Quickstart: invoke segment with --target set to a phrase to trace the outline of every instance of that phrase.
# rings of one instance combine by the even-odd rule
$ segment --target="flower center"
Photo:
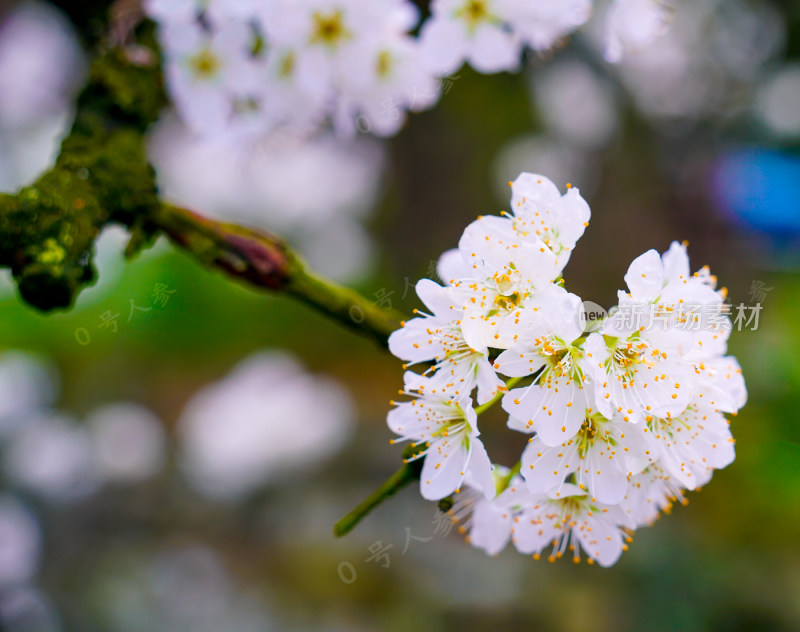
[[[565,377],[569,376],[580,382],[581,374],[575,360],[575,354],[581,353],[576,347],[566,344],[555,336],[537,340],[533,342],[538,348],[538,353],[547,363],[540,380],[546,382],[553,378]]]
[[[494,299],[494,303],[499,309],[503,310],[510,311],[519,306],[521,299],[519,292],[514,292],[509,295],[498,294]]]
[[[219,59],[211,50],[206,48],[193,56],[189,60],[189,65],[194,76],[200,79],[209,79],[214,77],[218,72],[222,65]]]
[[[278,67],[278,75],[283,78],[288,78],[294,73],[295,63],[295,56],[293,52],[287,52],[280,60]]]
[[[343,11],[340,9],[327,14],[323,14],[319,12],[314,13],[312,18],[313,22],[313,32],[311,38],[311,44],[319,43],[331,48],[335,47],[344,40],[350,38],[351,34],[344,24]]]
[[[593,446],[596,440],[613,445],[614,441],[605,426],[607,420],[598,413],[594,413],[586,416],[576,436],[575,440],[579,454],[582,459]]]
[[[379,52],[376,67],[376,71],[379,78],[384,79],[390,75],[394,66],[394,61],[390,52],[386,50]]]
[[[475,28],[479,23],[488,19],[490,15],[488,3],[486,0],[467,0],[457,14],[463,17],[470,28]]]
[[[492,302],[494,306],[488,314],[490,317],[495,315],[501,311],[511,311],[517,308],[525,298],[529,295],[528,291],[520,291],[519,286],[519,272],[512,262],[503,273],[497,272],[493,274],[492,279],[494,287],[492,288],[496,294]]]
[[[685,430],[691,430],[691,426],[684,418],[684,416],[694,411],[694,407],[691,405],[678,417],[662,418],[647,416],[645,420],[647,427],[656,439],[661,440],[663,439],[673,441],[678,438],[678,434]]]
[[[464,412],[458,404],[452,403],[447,403],[444,408],[437,411],[438,420],[440,427],[431,433],[431,439],[454,436],[463,433],[464,440],[468,440],[471,427]]]
[[[651,363],[647,356],[648,344],[634,340],[616,346],[613,351],[609,363],[610,373],[614,375],[632,380],[637,372],[640,365],[651,366]],[[654,358],[659,355],[658,350],[653,350],[652,354]]]

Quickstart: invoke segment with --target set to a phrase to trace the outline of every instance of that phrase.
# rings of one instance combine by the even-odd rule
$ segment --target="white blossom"
[[[696,401],[690,404],[679,416],[670,418],[652,417],[647,421],[650,455],[658,460],[664,471],[686,488],[692,490],[706,483],[711,477],[713,470],[724,468],[735,459],[734,440],[730,431],[728,420],[720,413],[705,402]]]
[[[235,0],[149,0],[144,4],[149,16],[158,21],[160,41],[165,52],[167,87],[184,121],[198,133],[256,137],[286,129],[311,135],[329,123],[343,136],[365,131],[382,137],[396,134],[404,124],[408,112],[434,107],[440,96],[439,81],[467,62],[482,74],[518,70],[525,46],[539,52],[550,50],[588,21],[592,8],[592,0],[432,0],[429,16],[420,24],[420,13],[409,0]],[[608,56],[620,56],[622,49],[642,48],[662,30],[665,14],[656,0],[617,0],[608,17]]]
[[[624,541],[626,537],[622,529],[625,519],[624,513],[618,506],[601,504],[591,500],[588,495],[575,485],[565,485],[560,494],[539,494],[532,505],[522,511],[515,523],[513,533],[513,543],[521,553],[532,554],[537,560],[545,548],[552,547],[548,560],[553,561],[571,550],[574,561],[579,561],[582,549],[590,560],[607,567],[613,565],[626,547]]]
[[[133,403],[119,403],[106,405],[92,411],[87,420],[95,455],[95,460],[102,477],[110,481],[125,483],[136,483],[144,481],[156,475],[164,466],[166,455],[166,439],[162,425],[159,419],[147,409]]]
[[[634,529],[644,526],[650,526],[664,512],[668,512],[676,501],[686,505],[688,501],[684,495],[682,486],[674,479],[668,475],[658,463],[653,463],[640,473],[631,477],[626,496],[618,505],[626,516],[625,523],[627,528]]]
[[[552,286],[547,293],[557,296],[535,318],[536,323],[528,326],[514,346],[500,354],[495,362],[498,372],[513,377],[523,377],[539,372],[530,386],[512,390],[503,397],[503,407],[509,414],[509,428],[526,432],[536,432],[541,440],[549,445],[556,446],[575,435],[583,422],[588,404],[584,385],[586,378],[579,338],[583,332],[581,299],[557,286]]]
[[[656,347],[661,346],[676,347],[682,356],[691,359],[712,357],[724,353],[732,326],[723,306],[725,290],[715,291],[716,279],[706,267],[691,275],[686,245],[673,242],[669,250],[661,256],[653,249],[636,258],[631,264],[624,278],[630,291],[619,293],[619,311],[609,319],[603,330],[608,335],[627,337],[639,330],[640,336]]]
[[[216,26],[212,32],[208,32],[202,25],[192,22],[184,23],[167,23],[161,27],[164,33],[167,83],[173,100],[178,106],[185,121],[195,132],[211,135],[225,133],[247,118],[250,101],[258,98],[257,65],[251,55],[252,37],[249,25],[244,21],[229,20]]]
[[[420,37],[425,62],[430,69],[441,74],[452,74],[466,59],[478,72],[491,73],[513,69],[518,65],[521,48],[519,41],[506,25],[508,16],[503,14],[503,0],[434,0],[431,5],[432,16],[423,25]]]
[[[510,22],[515,32],[535,51],[547,51],[559,42],[558,41],[574,32],[588,21],[591,15],[592,7],[592,0],[560,0],[556,2],[549,0],[502,0],[511,18]]]
[[[651,523],[676,500],[685,501],[684,492],[708,483],[715,470],[726,467],[736,458],[727,414],[736,414],[746,401],[747,392],[738,361],[726,353],[731,324],[724,305],[725,294],[706,267],[691,275],[686,245],[675,242],[662,256],[652,249],[633,261],[625,277],[628,290],[619,292],[619,306],[588,332],[584,302],[566,289],[559,275],[589,221],[590,209],[574,187],[562,195],[552,182],[540,175],[523,173],[512,184],[512,213],[480,217],[465,228],[457,249],[443,253],[436,268],[445,285],[423,278],[416,289],[428,312],[420,314],[390,336],[390,351],[408,363],[425,366],[423,375],[406,371],[404,392],[413,399],[396,405],[387,418],[390,429],[417,449],[411,459],[425,458],[420,477],[422,496],[433,501],[454,495],[451,518],[460,524],[472,545],[496,556],[511,540],[520,552],[538,557],[549,547],[552,561],[571,551],[576,562],[584,551],[591,561],[608,567],[616,562],[635,528]],[[492,464],[479,437],[478,416],[500,400],[508,416],[508,428],[531,435],[514,469]],[[476,385],[478,408],[471,397]]]
[[[479,437],[477,417],[468,393],[454,385],[447,384],[441,379],[424,377],[410,371],[405,374],[405,393],[413,398],[409,401],[401,402],[388,414],[387,421],[390,429],[399,436],[399,441],[411,440],[415,444],[422,444],[422,449],[414,458],[425,458],[420,478],[420,489],[423,497],[430,500],[437,500],[446,497],[459,489],[468,474],[474,486],[480,489],[487,498],[493,497],[495,493],[491,462]]]
[[[623,499],[627,491],[629,477],[644,469],[649,463],[647,453],[647,438],[642,425],[628,424],[618,417],[609,420],[589,406],[583,410],[584,420],[576,434],[558,446],[548,446],[538,435],[529,442],[521,457],[522,468],[521,472],[531,493],[551,493],[557,497],[564,492],[567,477],[574,476],[574,482],[582,490],[588,492],[591,498],[607,504],[616,504]]]
[[[523,173],[511,184],[512,194],[511,202],[514,231],[521,236],[535,235],[556,255],[558,272],[563,270],[574,247],[588,225],[591,214],[589,206],[581,196],[578,188],[569,185],[566,193],[562,196],[556,186],[547,178],[538,174]]]
[[[606,15],[606,37],[605,60],[614,63],[621,61],[625,53],[636,53],[648,46],[655,39],[667,31],[674,9],[667,0],[614,0]]]
[[[514,527],[515,518],[528,506],[534,504],[534,497],[528,492],[523,480],[518,476],[514,476],[507,484],[506,488],[493,499],[480,498],[475,501],[468,523],[469,527],[469,543],[475,547],[483,550],[489,555],[497,555],[505,548],[511,538]]]
[[[481,404],[488,402],[504,385],[489,361],[487,347],[471,348],[464,339],[461,324],[463,313],[459,292],[453,287],[443,287],[428,279],[422,279],[417,283],[416,290],[417,294],[431,313],[413,319],[404,323],[403,327],[392,334],[389,339],[389,348],[394,355],[413,364],[424,362],[433,362],[433,370],[468,393],[478,386],[477,402]]]
[[[462,329],[466,343],[475,348],[485,347],[508,348],[514,341],[516,322],[524,310],[537,311],[549,296],[543,293],[537,297],[538,293],[550,287],[557,276],[557,259],[546,245],[537,236],[529,236],[523,239],[515,233],[510,219],[487,216],[474,221],[466,228],[459,242],[459,250],[462,258],[461,271],[468,272],[469,276],[449,279],[448,283],[463,292],[463,316]]]
[[[349,397],[336,383],[308,374],[289,356],[264,352],[248,358],[218,383],[209,385],[194,396],[183,411],[177,427],[181,465],[191,485],[201,493],[215,500],[233,501],[242,499],[270,481],[309,470],[342,447],[348,436],[354,410]]]
[[[430,108],[439,99],[439,84],[433,73],[426,70],[420,59],[420,50],[415,40],[405,33],[390,33],[379,39],[373,39],[358,47],[349,47],[342,57],[342,62],[349,70],[342,75],[342,93],[334,120],[339,128],[351,136],[357,129],[381,136],[394,135],[406,120],[405,110],[415,111]]]

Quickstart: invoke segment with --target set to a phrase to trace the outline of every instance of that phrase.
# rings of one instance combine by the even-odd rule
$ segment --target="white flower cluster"
[[[415,289],[429,311],[405,323],[389,339],[391,353],[410,364],[428,367],[422,374],[407,370],[404,392],[412,399],[396,404],[388,416],[388,426],[403,440],[414,441],[415,458],[425,457],[419,483],[424,498],[437,501],[456,493],[455,518],[470,514],[470,543],[495,555],[512,539],[519,552],[538,555],[552,544],[551,558],[560,557],[569,548],[577,562],[581,551],[604,566],[615,564],[631,531],[652,521],[686,490],[698,488],[734,459],[733,439],[724,413],[735,414],[745,403],[747,390],[736,358],[725,355],[731,324],[722,306],[725,290],[715,290],[716,279],[705,268],[691,275],[685,246],[675,242],[662,256],[652,249],[633,261],[625,277],[628,291],[619,291],[619,308],[603,321],[587,327],[582,300],[563,287],[562,271],[590,219],[590,208],[573,186],[564,195],[545,177],[523,172],[512,184],[512,214],[479,217],[464,232],[457,249],[443,254],[438,266],[444,285],[422,278]],[[478,416],[495,402],[501,402],[511,429],[532,435],[517,465],[510,470],[494,467],[480,439]],[[626,315],[630,306],[648,306],[660,317],[650,326],[634,323]],[[682,307],[687,304],[705,306],[706,319]]]
[[[546,52],[589,20],[594,0],[432,0],[429,17],[420,25],[420,11],[408,0],[146,0],[147,13],[159,24],[159,35],[165,57],[168,89],[182,117],[193,130],[209,135],[262,133],[279,129],[312,130],[329,120],[340,133],[370,132],[384,137],[398,132],[409,112],[433,107],[440,95],[440,78],[453,72],[467,60],[479,72],[492,73],[517,69],[523,48]],[[615,0],[606,17],[607,59],[617,62],[626,50],[641,49],[664,30],[669,14],[660,0]]]

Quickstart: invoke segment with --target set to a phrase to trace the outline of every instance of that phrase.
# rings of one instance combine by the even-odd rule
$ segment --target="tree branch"
[[[378,488],[373,492],[357,506],[335,524],[333,529],[335,537],[342,537],[350,532],[367,514],[389,497],[395,494],[409,483],[419,478],[419,472],[415,462],[403,465],[395,472]]]
[[[95,42],[96,54],[91,62],[89,81],[79,97],[75,120],[53,167],[15,195],[0,195],[0,266],[10,267],[24,301],[43,311],[70,307],[81,290],[97,278],[93,264],[94,240],[108,223],[121,223],[133,232],[126,254],[131,255],[161,232],[201,262],[255,287],[284,292],[386,345],[389,334],[400,326],[401,314],[375,304],[352,290],[340,286],[311,272],[303,261],[282,240],[270,234],[205,218],[193,212],[163,203],[158,196],[154,172],[147,158],[144,134],[167,104],[152,22],[143,21],[137,26],[126,23],[127,35],[117,35],[116,40],[126,40],[125,45],[110,46],[108,39],[86,38]],[[76,24],[96,32],[102,0],[88,0],[74,7]],[[140,55],[145,46],[153,55]],[[130,54],[134,45],[138,54]]]
[[[308,269],[304,261],[281,240],[270,234],[202,217],[190,211],[163,203],[149,218],[145,230],[161,230],[175,244],[188,252],[204,265],[220,269],[230,276],[255,287],[285,292],[347,326],[370,336],[385,347],[389,335],[400,326],[402,315],[398,312],[377,305],[356,292],[317,275]]]

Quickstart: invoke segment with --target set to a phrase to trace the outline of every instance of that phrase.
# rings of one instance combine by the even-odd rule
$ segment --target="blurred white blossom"
[[[347,142],[326,133],[308,141],[292,136],[276,136],[255,145],[192,136],[175,118],[166,118],[157,125],[150,139],[151,155],[157,170],[160,188],[165,198],[215,217],[277,232],[294,242],[299,249],[313,264],[338,280],[351,279],[363,273],[371,257],[371,242],[362,225],[362,221],[375,204],[385,163],[383,148],[366,137]]]
[[[509,18],[509,27],[535,51],[546,52],[586,23],[590,18],[592,10],[592,0],[560,0],[556,3],[549,0],[501,0]]]
[[[5,471],[13,483],[48,500],[56,502],[68,502],[84,498],[97,490],[101,482],[96,467],[90,437],[85,428],[67,416],[43,410],[36,418],[28,420],[9,440],[5,450]]]
[[[521,43],[506,26],[509,18],[508,9],[501,0],[434,0],[431,4],[431,16],[424,24],[421,30],[420,38],[425,64],[438,74],[450,74],[459,68],[466,60],[479,72],[492,73],[515,68],[519,63]]]
[[[0,501],[0,586],[6,588],[10,585],[21,585],[33,580],[38,571],[41,552],[41,531],[37,520],[25,506],[11,496],[1,496]]]
[[[8,12],[0,22],[0,191],[12,192],[31,181],[52,163],[55,158],[58,146],[70,122],[76,94],[85,75],[85,60],[69,21],[49,3],[23,2]]]
[[[0,597],[0,623],[7,632],[60,632],[63,628],[54,605],[49,597],[42,591],[31,585],[18,586],[4,592]]]
[[[239,364],[227,377],[199,391],[185,407],[177,426],[181,464],[189,482],[200,492],[218,500],[239,500],[272,480],[312,470],[342,447],[349,436],[354,410],[349,395],[339,386],[327,378],[306,373],[296,361],[287,355],[267,352],[253,356]]]
[[[209,136],[224,131],[265,133],[283,128],[295,133],[312,128],[325,119],[331,121],[342,135],[353,136],[361,119],[374,135],[393,135],[405,121],[405,111],[426,108],[438,99],[438,85],[433,75],[420,62],[416,39],[407,35],[419,20],[415,8],[406,0],[389,0],[379,3],[367,3],[356,0],[276,0],[272,2],[228,3],[237,10],[222,9],[224,3],[196,4],[193,8],[183,3],[170,7],[162,2],[147,3],[151,14],[160,24],[159,34],[166,57],[167,86],[183,119],[195,131]]]
[[[139,405],[130,403],[118,403],[104,406],[93,411],[87,418],[87,424],[90,432],[96,460],[100,474],[107,481],[126,483],[137,483],[148,479],[160,472],[165,462],[166,440],[161,422],[153,413]]]
[[[790,64],[773,73],[764,80],[757,93],[755,108],[758,118],[775,134],[779,136],[796,137],[800,136],[800,80],[800,64]]]
[[[5,437],[31,419],[36,417],[42,409],[52,404],[57,396],[59,388],[59,376],[57,370],[44,359],[21,351],[6,351],[0,355],[0,436]]]
[[[32,125],[68,110],[85,71],[83,55],[72,31],[71,25],[51,4],[25,2],[0,24],[0,128],[20,128]]]
[[[532,86],[537,108],[544,122],[550,130],[577,148],[595,149],[606,145],[613,137],[619,125],[614,92],[609,82],[602,78],[585,63],[577,60],[564,60],[551,63],[532,75]]]
[[[626,51],[637,53],[644,49],[658,37],[666,32],[674,9],[667,0],[614,0],[606,18],[606,40],[605,57],[607,61],[615,63],[621,61]]]
[[[150,14],[159,24],[159,36],[165,53],[167,86],[181,118],[194,131],[205,135],[262,136],[282,130],[308,137],[328,123],[344,137],[364,132],[382,136],[396,135],[406,121],[406,113],[434,107],[440,96],[440,78],[453,73],[466,61],[482,74],[518,70],[524,47],[545,54],[590,20],[593,0],[432,0],[430,14],[420,25],[420,13],[409,0],[253,0],[231,3],[152,0],[145,5]],[[615,0],[606,18],[606,57],[618,62],[626,50],[641,50],[665,31],[671,11],[661,0]]]

